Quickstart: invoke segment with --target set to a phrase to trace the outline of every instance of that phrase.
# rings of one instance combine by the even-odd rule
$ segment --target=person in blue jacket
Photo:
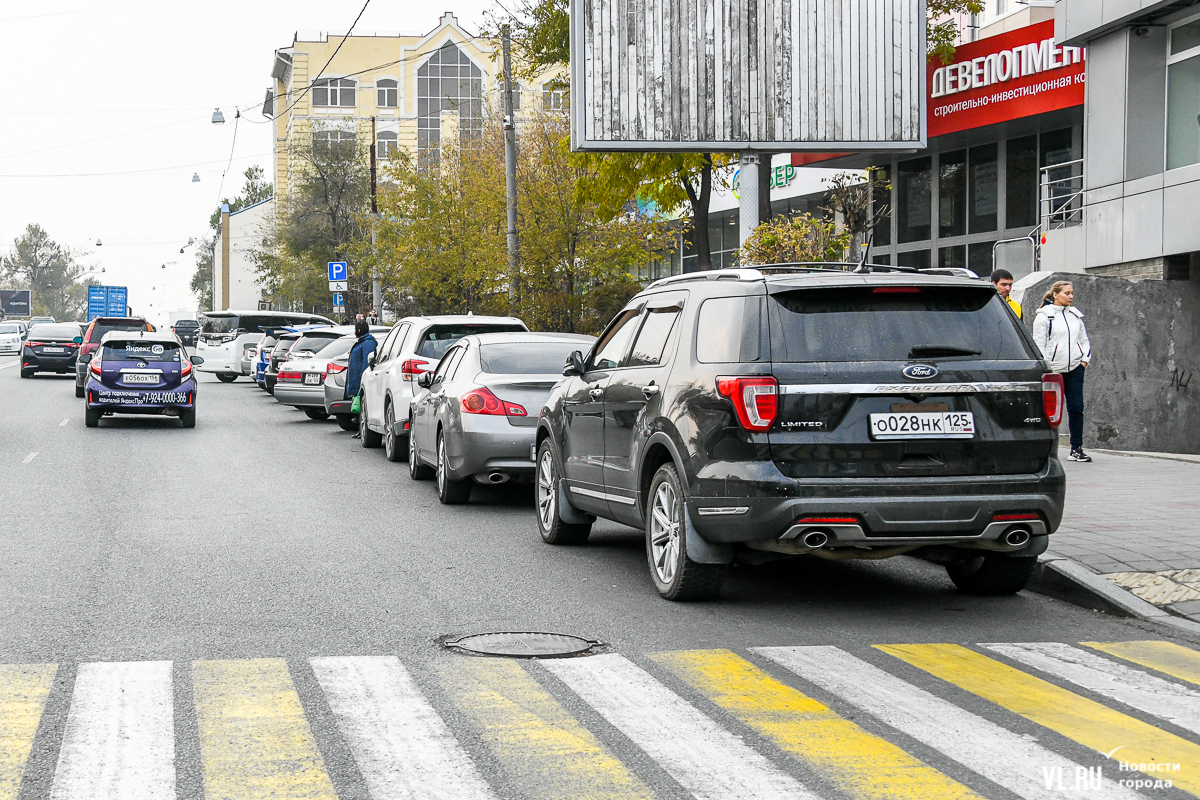
[[[359,394],[362,376],[368,366],[368,355],[376,350],[377,344],[375,339],[369,332],[369,325],[364,319],[355,323],[354,331],[357,339],[350,352],[345,384],[345,399],[351,399]]]

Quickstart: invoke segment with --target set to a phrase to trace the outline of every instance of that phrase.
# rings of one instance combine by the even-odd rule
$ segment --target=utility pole
[[[382,290],[380,276],[376,256],[376,233],[378,214],[376,191],[377,170],[376,165],[376,119],[373,115],[372,120],[372,134],[370,148],[370,184],[372,221],[371,228],[371,238],[373,263],[372,270],[372,306],[377,324],[382,324]]]
[[[520,294],[519,261],[519,244],[517,228],[516,141],[515,130],[515,113],[513,97],[514,86],[512,76],[510,27],[506,24],[501,29],[503,56],[504,86],[504,129],[507,212],[507,243],[509,258],[509,311],[511,315],[516,312]]]

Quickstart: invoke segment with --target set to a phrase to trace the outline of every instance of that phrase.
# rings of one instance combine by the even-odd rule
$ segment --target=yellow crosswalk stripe
[[[45,703],[57,671],[57,664],[34,664],[30,665],[0,665],[0,800],[15,800],[19,792],[24,770],[40,721]]]
[[[1115,760],[1136,763],[1178,765],[1179,771],[1154,772],[1154,778],[1170,778],[1173,784],[1194,794],[1200,794],[1200,747],[1180,737],[956,644],[925,644],[921,645],[875,645],[878,649],[1105,755],[1118,751]]]
[[[1174,643],[1163,641],[1132,641],[1128,642],[1081,642],[1080,644],[1174,677],[1200,685],[1200,652]]]
[[[199,728],[202,766],[206,800],[243,800],[286,798],[293,800],[337,800],[284,659],[194,661],[192,667],[195,704]]]
[[[728,650],[700,650],[659,653],[648,656],[705,695],[719,707],[807,764],[844,791],[848,796],[865,800],[964,800],[979,795],[885,740],[863,730],[858,725],[836,714],[823,704],[778,681],[748,661]]]
[[[647,787],[584,728],[519,664],[513,661],[473,659],[456,662],[454,666],[440,671],[441,682],[449,695],[467,715],[491,750],[526,796],[551,800],[571,798],[648,800],[654,796]]]

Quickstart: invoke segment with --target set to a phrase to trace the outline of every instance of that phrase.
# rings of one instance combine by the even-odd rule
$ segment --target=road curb
[[[1123,589],[1071,559],[1048,552],[1039,557],[1037,570],[1027,589],[1032,591],[1085,607],[1116,615],[1137,618],[1164,625],[1195,635],[1200,635],[1200,624],[1175,616]]]

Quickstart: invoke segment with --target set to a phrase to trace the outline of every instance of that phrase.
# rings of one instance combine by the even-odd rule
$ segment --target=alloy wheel
[[[446,478],[445,455],[444,437],[439,434],[437,445],[436,479],[439,492],[444,494]]]
[[[665,585],[671,583],[675,577],[680,547],[680,526],[676,493],[669,482],[664,481],[659,486],[655,494],[652,506],[651,533],[651,542],[653,566],[660,582]]]
[[[543,452],[538,467],[537,478],[536,497],[539,519],[543,530],[549,530],[553,522],[556,509],[555,483],[553,473],[553,455],[547,447]]]
[[[395,452],[397,444],[395,440],[394,431],[394,417],[392,407],[389,402],[384,414],[385,426],[384,442],[385,455],[388,461],[396,461]]]

